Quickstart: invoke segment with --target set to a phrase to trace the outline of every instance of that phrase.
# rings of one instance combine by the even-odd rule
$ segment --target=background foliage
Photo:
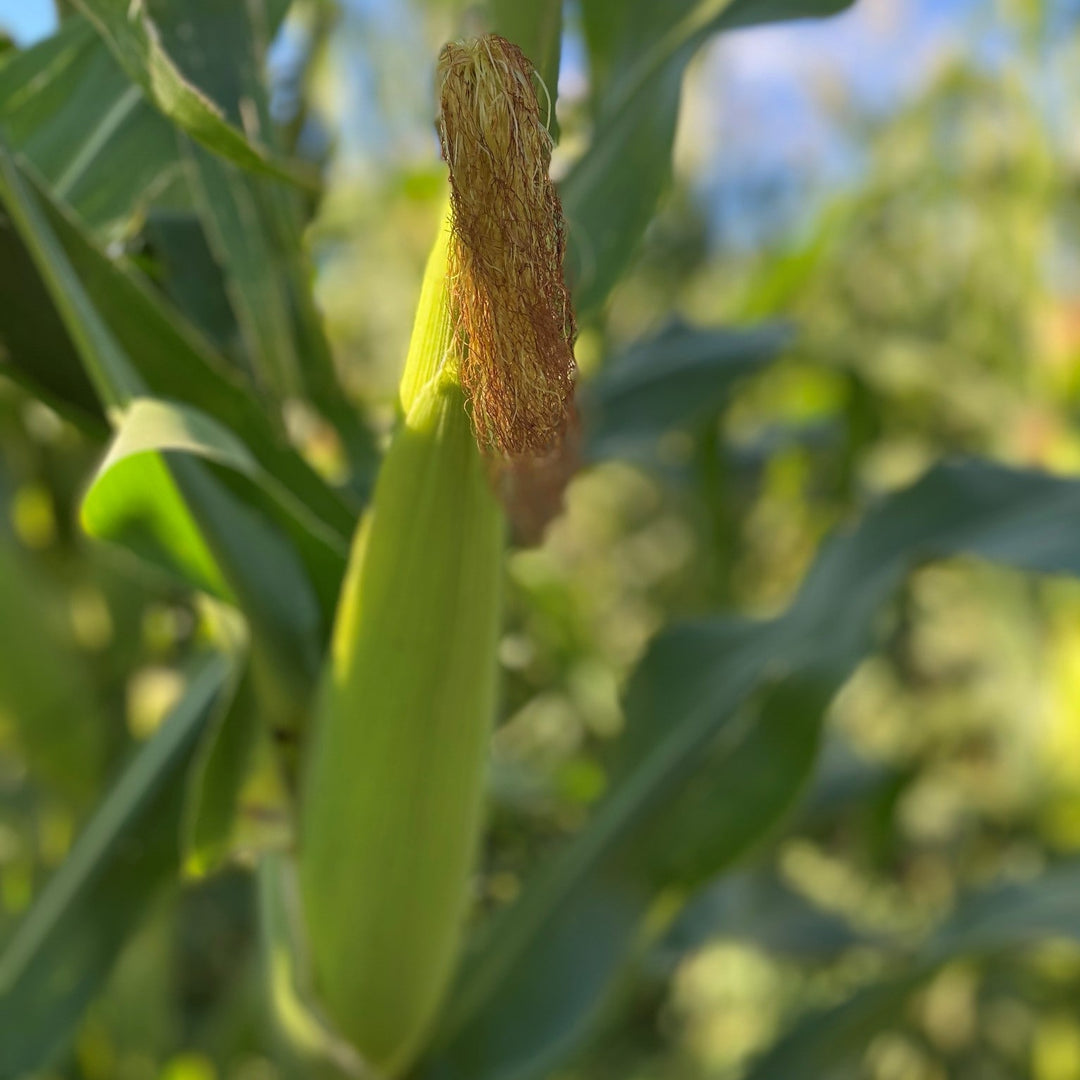
[[[817,184],[736,161],[717,177],[700,145],[717,106],[708,77],[764,24],[808,16],[789,30],[816,42],[892,5],[836,0],[602,0],[381,5],[75,0],[54,33],[31,47],[0,43],[0,1077],[259,1080],[333,1074],[334,1049],[310,1018],[290,967],[289,783],[351,533],[375,475],[444,181],[430,124],[432,61],[443,39],[493,25],[524,45],[557,103],[557,168],[571,233],[570,273],[579,310],[584,466],[542,544],[510,550],[502,709],[493,748],[490,819],[467,954],[434,1043],[416,1075],[424,1080],[774,1078],[913,1080],[1080,1077],[1080,728],[1080,543],[1075,106],[1077,12],[1066,3],[998,3],[972,18],[967,48],[942,50],[888,109],[819,85],[814,107],[843,147],[843,165]],[[766,147],[792,134],[766,123],[752,138]],[[755,125],[736,116],[733,146]]]

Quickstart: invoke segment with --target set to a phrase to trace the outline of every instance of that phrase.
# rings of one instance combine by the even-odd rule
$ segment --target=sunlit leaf
[[[144,3],[131,4],[126,0],[76,0],[77,5],[112,51],[121,65],[148,100],[179,128],[208,149],[241,167],[307,186],[312,186],[312,179],[296,165],[279,160],[262,144],[227,121],[220,107],[200,89],[188,80],[164,47],[160,31]]]
[[[570,273],[579,312],[586,313],[600,306],[637,246],[669,180],[682,81],[686,66],[700,45],[715,33],[786,19],[832,15],[851,6],[854,0],[682,0],[661,4],[643,0],[583,0],[582,14],[593,79],[592,108],[595,126],[592,142],[560,186],[570,231]]]
[[[11,146],[27,156],[57,198],[69,204],[94,234],[107,240],[126,231],[135,212],[169,188],[183,192],[182,167],[175,129],[151,106],[85,20],[79,17],[66,20],[58,32],[0,67],[0,129]]]

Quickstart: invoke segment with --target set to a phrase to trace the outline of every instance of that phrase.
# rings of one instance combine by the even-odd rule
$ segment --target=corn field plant
[[[581,0],[590,71],[590,140],[556,186],[549,177],[564,13],[560,0],[494,0],[436,55],[415,57],[415,78],[434,72],[433,116],[446,169],[445,214],[434,235],[387,437],[343,385],[317,307],[305,237],[323,181],[272,119],[265,74],[267,48],[289,13],[289,0],[76,0],[54,37],[0,59],[0,372],[93,446],[97,463],[71,492],[70,515],[87,544],[109,551],[137,584],[190,597],[199,622],[177,702],[120,771],[0,951],[0,1078],[66,1074],[84,1015],[161,895],[178,882],[193,894],[237,863],[255,880],[267,1050],[288,1076],[501,1080],[557,1075],[603,1043],[652,954],[673,944],[706,893],[735,879],[796,813],[819,763],[826,711],[859,663],[879,645],[880,617],[916,567],[963,554],[1037,574],[1080,574],[1080,483],[977,459],[940,461],[909,489],[856,509],[850,524],[825,541],[789,607],[766,620],[715,610],[658,628],[622,692],[623,727],[601,753],[602,789],[572,830],[541,846],[514,896],[485,905],[476,886],[494,860],[488,822],[490,740],[499,716],[506,557],[540,540],[571,476],[654,446],[669,433],[715,427],[735,385],[781,357],[797,326],[674,327],[577,376],[573,351],[577,330],[598,324],[668,186],[683,71],[714,35],[771,21],[836,16],[854,0]],[[923,941],[881,944],[894,962],[883,977],[790,1026],[746,1068],[752,1080],[844,1076],[915,990],[958,957],[990,958],[1050,937],[1079,937],[1080,866],[1061,860],[1032,880],[966,895]],[[0,609],[10,671],[47,690],[51,738],[72,742],[110,708],[59,651],[42,660],[19,640],[49,638],[33,596],[0,549]],[[286,421],[299,406],[331,432],[341,467],[320,470]]]

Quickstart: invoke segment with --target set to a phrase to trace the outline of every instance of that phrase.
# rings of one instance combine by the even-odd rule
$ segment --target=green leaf
[[[968,553],[1028,570],[1080,574],[1080,483],[974,462],[938,467],[913,487],[872,507],[858,528],[826,543],[790,610],[770,622],[718,619],[673,627],[654,642],[627,692],[627,729],[612,768],[611,791],[584,829],[536,873],[517,902],[495,919],[466,962],[424,1077],[433,1080],[506,1080],[536,1075],[556,1062],[583,1035],[638,934],[650,905],[663,889],[686,895],[766,837],[793,804],[812,772],[824,712],[830,700],[872,645],[875,616],[913,566],[929,558]]]
[[[217,559],[208,552],[219,529],[205,526],[206,543],[180,520],[187,512],[180,492],[182,479],[172,485],[176,498],[159,490],[159,484],[169,485],[168,470],[162,467],[162,457],[175,469],[176,455],[192,456],[217,467],[218,475],[227,476],[244,503],[257,508],[293,541],[328,613],[333,610],[347,550],[340,536],[328,528],[257,462],[254,456],[235,434],[200,411],[178,403],[138,397],[126,407],[109,450],[83,500],[82,521],[90,534],[125,544],[187,583],[235,603],[240,594],[225,583],[217,569],[221,553],[219,540]],[[311,604],[306,577],[272,534],[264,538],[260,549],[241,557],[253,564],[265,559],[260,587],[275,581],[275,603],[291,613],[293,622],[313,633],[320,616]],[[256,595],[244,607],[263,603]],[[192,505],[191,511],[197,519],[200,511]],[[234,580],[244,580],[246,575],[237,573]]]
[[[0,371],[55,408],[79,427],[99,438],[108,430],[99,400],[48,291],[41,281],[32,258],[9,220],[0,213]]]
[[[54,196],[68,204],[100,239],[108,241],[128,231],[132,217],[152,199],[159,199],[166,190],[183,192],[182,167],[176,133],[172,126],[151,106],[85,20],[79,16],[65,21],[57,33],[0,67],[0,131],[12,146],[25,155],[49,186]]]
[[[119,411],[135,397],[151,395],[193,407],[228,431],[257,463],[260,477],[273,477],[274,504],[288,504],[290,528],[302,519],[306,527],[296,530],[302,555],[324,600],[336,591],[337,578],[344,565],[343,555],[329,559],[327,549],[346,550],[355,518],[341,500],[274,431],[262,409],[206,343],[136,277],[100,253],[79,228],[0,147],[0,197],[33,256],[35,264],[101,399]]]
[[[178,828],[184,769],[228,673],[228,663],[218,656],[202,665],[191,677],[185,695],[152,738],[139,751],[116,782],[0,956],[0,1076],[16,1077],[40,1069],[69,1039],[84,1008],[102,984],[122,946],[162,886],[175,877],[178,863]]]
[[[212,254],[200,220],[194,213],[154,210],[148,216],[141,234],[144,247],[141,259],[153,281],[191,324],[207,335],[218,352],[227,355],[234,353],[239,345],[239,331],[234,313],[227,297],[223,272]]]
[[[535,0],[529,3],[522,3],[517,0],[491,0],[491,20],[492,30],[519,46],[533,65],[543,84],[538,93],[542,109],[550,108],[549,130],[554,140],[558,140],[558,128],[555,111],[560,66],[563,22],[562,0]]]
[[[989,958],[1054,938],[1080,940],[1080,862],[1072,860],[1056,865],[1029,881],[997,885],[962,898],[947,921],[895,976],[868,985],[845,1002],[829,1010],[810,1012],[752,1067],[747,1080],[784,1080],[798,1072],[826,1080],[831,1076],[847,1075],[875,1034],[895,1023],[907,997],[946,963],[959,957]]]
[[[281,161],[265,147],[228,122],[220,106],[186,78],[164,46],[159,28],[147,9],[150,5],[143,0],[75,0],[76,4],[108,46],[129,76],[142,90],[147,100],[179,128],[209,150],[243,168],[311,188],[316,186],[311,176],[297,164]]]
[[[560,186],[571,240],[568,269],[579,314],[587,314],[601,305],[639,243],[669,180],[683,73],[698,47],[714,33],[785,19],[831,15],[850,7],[854,0],[676,0],[661,5],[644,0],[583,0],[582,13],[592,74],[595,133],[591,144]],[[622,182],[629,175],[634,183]]]
[[[274,753],[264,711],[261,707],[255,666],[245,661],[239,669],[237,688],[205,734],[189,771],[181,842],[185,875],[197,879],[216,872],[237,855],[249,859],[257,852],[279,850],[293,841],[292,821],[293,815]]]
[[[223,273],[226,291],[245,347],[244,368],[279,400],[306,396],[339,429],[352,468],[354,488],[366,494],[378,463],[374,440],[356,409],[350,406],[339,383],[334,362],[312,294],[313,275],[303,247],[303,224],[308,211],[299,192],[273,179],[245,172],[186,139],[182,140],[195,202],[211,250]],[[268,35],[279,25],[287,5],[280,0],[225,6],[214,0],[187,0],[183,3],[157,3],[154,10],[164,45],[184,71],[199,72],[201,88],[211,95],[235,124],[245,116],[263,132],[274,132],[263,75]]]
[[[791,338],[788,329],[778,324],[746,329],[700,330],[676,324],[652,339],[638,343],[583,384],[578,397],[590,458],[635,457],[654,448],[657,439],[672,429],[692,427],[698,421],[715,415],[727,400],[733,384],[775,358]]]
[[[238,605],[252,623],[256,649],[263,645],[286,680],[302,687],[319,666],[324,619],[311,582],[322,582],[321,598],[328,615],[333,606],[346,552],[312,515],[258,465],[250,451],[233,433],[198,411],[180,404],[140,398],[132,401],[124,411],[108,453],[83,502],[82,518],[88,534],[121,544],[191,585]],[[227,489],[217,476],[231,475],[235,483]]]
[[[873,940],[860,933],[843,917],[820,908],[789,886],[772,871],[751,870],[747,872],[726,875],[696,898],[679,917],[660,945],[660,955],[668,964],[719,938],[751,943],[774,954],[812,961],[833,960],[852,946],[869,944]]]
[[[69,219],[32,186],[0,145],[0,195],[28,247],[101,398],[108,404],[113,422],[120,425],[148,384],[175,387],[180,394],[211,405],[205,416],[178,408],[160,432],[145,420],[145,409],[136,409],[133,427],[119,437],[112,464],[123,463],[105,506],[143,552],[180,554],[170,568],[190,572],[192,583],[238,602],[251,622],[253,647],[279,698],[302,702],[315,678],[346,549],[347,531],[337,532],[324,515],[331,508],[348,522],[349,515],[299,459],[274,439],[253,401],[219,372],[199,339],[191,334],[138,283],[99,254]],[[149,446],[170,450],[166,467],[144,452]],[[195,451],[224,467],[220,477],[191,455]],[[148,530],[130,517],[132,510],[157,523]]]

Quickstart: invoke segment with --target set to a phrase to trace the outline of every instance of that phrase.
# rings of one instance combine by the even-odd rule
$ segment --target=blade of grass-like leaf
[[[185,510],[191,520],[185,531],[187,539],[200,538],[194,561],[204,571],[211,565],[251,621],[253,646],[268,677],[274,677],[279,696],[298,702],[304,699],[317,672],[322,635],[329,623],[329,610],[321,612],[309,578],[287,531],[278,529],[259,505],[250,505],[242,495],[261,492],[258,484],[239,494],[231,490],[189,453],[172,453],[166,464],[175,489],[163,483],[157,490],[142,483],[141,509],[160,497],[167,504],[166,517],[175,521]],[[28,246],[100,395],[108,402],[114,423],[119,423],[134,398],[142,394],[145,382],[103,315],[91,299],[51,226],[76,230],[61,214],[45,215],[46,200],[30,191],[15,163],[0,147],[0,194]],[[120,308],[121,325],[135,340],[133,354],[160,366],[170,341],[184,340],[166,313],[148,304]],[[328,607],[343,560],[339,555],[337,572],[328,561],[325,537],[311,535],[307,527],[299,529],[316,580],[321,580]],[[102,298],[114,306],[130,283],[122,277],[112,281],[123,287],[103,292]],[[169,431],[191,436],[190,417],[181,417]],[[300,498],[295,505],[306,511],[309,522],[319,520],[311,505]],[[125,468],[126,478],[146,481],[146,472]],[[140,533],[140,542],[164,538],[161,528],[149,537]],[[177,565],[182,568],[193,564],[186,556]],[[181,353],[182,359],[198,359],[198,354]],[[135,303],[147,298],[136,288]],[[85,256],[92,247],[72,248]],[[184,496],[182,505],[174,496],[177,490]],[[286,524],[299,523],[291,514]]]
[[[184,768],[228,674],[228,663],[221,656],[204,663],[191,677],[185,695],[149,741],[137,753],[79,837],[69,855],[46,886],[0,958],[0,1076],[17,1077],[38,1070],[67,1042],[84,1008],[100,986],[125,941],[160,888],[176,875],[179,854],[178,827]]]
[[[233,432],[256,459],[265,475],[271,476],[345,546],[355,524],[353,512],[275,432],[258,404],[207,344],[132,273],[115,264],[99,251],[70,217],[50,199],[46,191],[6,153],[0,141],[0,199],[34,246],[38,268],[57,304],[76,305],[99,338],[109,338],[109,356],[118,353],[127,358],[114,361],[115,373],[105,380],[101,397],[123,403],[138,395],[150,395],[189,404]],[[76,339],[76,332],[68,322],[69,334]]]
[[[180,129],[211,151],[241,167],[309,188],[318,186],[310,174],[297,164],[280,161],[265,147],[253,141],[226,119],[220,107],[187,79],[163,45],[160,30],[148,12],[144,0],[75,0],[77,6],[95,28],[132,80],[141,88],[147,99]]]
[[[536,0],[530,3],[522,3],[517,0],[492,0],[491,20],[492,30],[519,46],[532,63],[543,84],[539,94],[542,109],[550,108],[548,127],[553,139],[558,140],[558,128],[555,111],[560,66],[563,22],[562,0]]]
[[[128,397],[142,388],[141,380],[94,309],[46,220],[41,208],[27,188],[13,159],[0,142],[0,199],[27,249],[73,342],[98,397],[107,410],[124,404]]]
[[[568,265],[579,313],[586,314],[601,305],[636,247],[669,180],[682,77],[688,62],[702,42],[715,33],[778,20],[833,15],[851,6],[854,0],[679,0],[659,5],[646,0],[583,0],[582,12],[593,77],[593,111],[596,123],[592,143],[564,180],[561,191],[570,231],[571,251]],[[621,181],[631,175],[634,183]]]
[[[187,140],[186,151],[200,212],[215,258],[226,271],[226,289],[245,342],[250,363],[259,382],[280,400],[302,394],[301,366],[293,337],[290,305],[277,254],[273,249],[252,189],[243,173]]]
[[[898,974],[866,986],[848,1000],[829,1010],[812,1012],[798,1021],[751,1069],[746,1080],[787,1080],[795,1071],[823,1078],[849,1074],[874,1036],[894,1022],[906,998],[942,966],[959,957],[987,958],[1052,939],[1080,940],[1080,863],[1073,859],[1053,867],[1028,881],[994,886],[961,899],[945,923]]]
[[[249,363],[257,380],[281,399],[302,395],[303,369],[294,339],[293,308],[288,292],[287,261],[299,257],[299,235],[291,250],[266,204],[275,181],[247,173],[186,138],[184,151],[200,217],[216,259],[225,272],[228,294],[245,342]],[[265,62],[267,17],[262,0],[242,5],[222,5],[214,0],[189,0],[159,5],[154,12],[164,45],[183,71],[198,72],[200,87],[217,102],[230,122],[271,135],[273,131],[267,94],[261,73]],[[296,192],[282,191],[279,196],[287,201],[299,198]]]
[[[248,448],[231,432],[203,413],[182,404],[142,398],[134,400],[126,409],[108,453],[85,496],[82,511],[84,526],[93,535],[131,546],[141,538],[156,538],[157,562],[167,570],[183,574],[193,547],[191,537],[177,535],[175,519],[157,520],[158,511],[168,510],[168,503],[159,498],[160,454],[175,469],[178,454],[197,458],[217,467],[218,475],[230,477],[243,502],[257,508],[294,542],[303,559],[327,616],[333,610],[347,549],[340,539],[259,465]],[[264,584],[275,581],[276,603],[291,611],[293,620],[307,634],[315,633],[320,613],[312,609],[304,581],[284,551],[277,553],[273,537],[266,537],[261,552],[251,552],[250,561],[266,560]],[[213,576],[214,559],[199,563],[190,582],[228,600],[239,599],[245,610],[258,609],[264,602],[257,594],[246,598]],[[218,529],[207,529],[208,538],[217,535]],[[150,545],[141,553],[152,556]]]
[[[184,140],[196,205],[216,260],[224,273],[228,296],[244,341],[248,370],[279,399],[306,397],[338,429],[351,467],[354,489],[365,495],[378,462],[373,437],[342,391],[311,288],[312,274],[303,245],[303,223],[308,211],[299,192],[271,179],[246,173],[188,140]],[[267,91],[261,76],[269,34],[280,21],[285,4],[254,3],[224,6],[213,0],[158,5],[155,14],[164,44],[184,70],[199,71],[200,83],[235,123],[245,117],[261,131],[273,132]]]
[[[0,67],[0,129],[10,144],[30,160],[56,196],[66,202],[99,238],[107,241],[125,232],[138,209],[171,185],[182,192],[182,168],[175,129],[144,98],[84,18],[67,19],[57,33]]]
[[[0,371],[55,408],[80,428],[99,438],[107,432],[107,424],[98,398],[50,296],[37,274],[34,262],[10,221],[0,214]]]
[[[292,842],[292,810],[284,785],[278,754],[260,701],[255,666],[244,661],[238,674],[238,683],[227,708],[219,710],[217,721],[205,734],[188,774],[181,834],[184,875],[199,879],[224,867],[234,855],[242,854],[246,860],[257,852],[281,850]]]
[[[746,329],[703,330],[675,325],[654,338],[638,343],[582,385],[578,398],[589,456],[593,461],[608,457],[636,457],[653,449],[658,438],[674,428],[688,428],[700,420],[716,414],[726,400],[734,383],[774,359],[790,340],[790,330],[779,323]]]
[[[536,874],[516,903],[496,918],[465,966],[424,1077],[434,1080],[506,1080],[538,1075],[579,1039],[639,931],[650,901],[663,888],[690,891],[769,833],[790,807],[810,775],[825,707],[872,644],[875,615],[913,565],[928,558],[970,553],[1031,571],[1080,573],[1080,483],[976,462],[938,467],[912,488],[874,506],[856,530],[827,543],[789,612],[768,623],[720,620],[672,628],[655,641],[627,694],[627,728],[613,772],[610,793],[582,832]],[[617,916],[604,926],[596,926],[597,889]],[[560,1003],[576,1002],[571,1016]]]

